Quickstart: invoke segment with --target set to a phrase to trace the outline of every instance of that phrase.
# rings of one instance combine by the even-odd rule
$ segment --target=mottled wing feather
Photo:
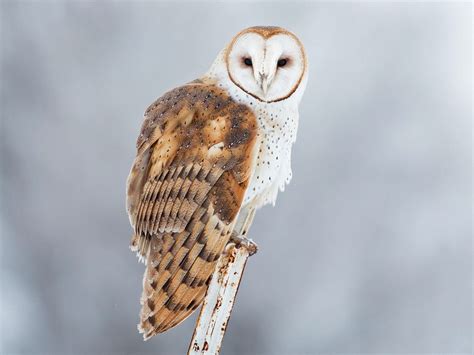
[[[256,131],[255,116],[246,106],[236,103],[222,90],[213,85],[196,82],[171,91],[158,100],[147,110],[141,132],[137,142],[137,156],[129,176],[127,191],[127,206],[131,222],[135,230],[132,240],[132,248],[145,258],[147,267],[144,276],[139,329],[146,339],[179,323],[201,304],[217,261],[229,239],[236,217],[240,209],[250,175]]]

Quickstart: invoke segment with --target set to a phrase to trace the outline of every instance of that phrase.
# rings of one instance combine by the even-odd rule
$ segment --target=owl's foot
[[[252,240],[242,235],[238,235],[234,233],[233,233],[230,239],[230,242],[234,243],[238,246],[244,246],[249,252],[249,256],[251,256],[258,252],[258,245]]]

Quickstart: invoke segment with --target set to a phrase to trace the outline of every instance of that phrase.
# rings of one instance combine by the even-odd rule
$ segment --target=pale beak
[[[265,96],[267,94],[269,83],[270,85],[270,82],[267,75],[262,73],[259,73],[260,77],[260,86]]]

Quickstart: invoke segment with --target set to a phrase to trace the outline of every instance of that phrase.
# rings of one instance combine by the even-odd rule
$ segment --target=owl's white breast
[[[252,204],[255,209],[269,203],[275,204],[278,192],[284,190],[286,184],[290,182],[292,176],[291,163],[291,149],[296,137],[298,122],[298,112],[296,106],[284,105],[276,103],[268,104],[257,102],[252,105],[258,121],[259,127],[259,131],[254,151],[253,172],[244,200],[244,204]]]
[[[257,208],[270,203],[275,204],[278,192],[284,190],[286,184],[290,182],[292,176],[291,163],[291,149],[296,137],[298,125],[298,101],[291,98],[277,102],[269,103],[262,102],[247,94],[237,87],[229,83],[224,83],[220,86],[225,88],[234,100],[249,106],[255,114],[259,128],[253,153],[253,172],[242,204]]]
[[[239,88],[229,79],[221,53],[204,77],[217,81],[219,87],[225,89],[236,102],[249,106],[254,112],[258,122],[259,130],[253,156],[253,172],[245,195],[243,204],[257,208],[269,203],[275,203],[279,191],[283,191],[292,178],[291,161],[291,148],[296,139],[298,124],[298,106],[306,85],[306,74],[297,90],[289,97],[278,102],[266,103],[256,99]]]

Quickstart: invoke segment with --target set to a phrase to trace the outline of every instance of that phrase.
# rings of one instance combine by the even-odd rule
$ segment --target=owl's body
[[[184,320],[201,304],[217,261],[232,235],[240,235],[246,219],[263,205],[275,202],[277,194],[291,179],[291,147],[295,140],[298,121],[298,105],[305,88],[307,76],[307,66],[303,48],[294,35],[280,28],[257,27],[242,31],[219,55],[209,71],[201,78],[167,93],[148,108],[137,144],[137,155],[128,180],[127,189],[127,207],[131,223],[135,231],[131,247],[146,261],[147,267],[143,282],[141,320],[139,327],[145,339],[170,328]],[[245,64],[240,62],[240,47],[253,47],[256,35],[266,39],[270,49],[264,53],[278,52],[280,43],[302,51],[298,54],[279,54],[295,56],[287,70],[274,75],[272,86],[267,86],[267,65],[257,49],[264,44],[257,41],[257,47],[248,51],[255,61],[250,69],[258,71],[261,89],[247,88],[247,80],[239,70],[248,69],[248,58],[244,57]],[[285,78],[299,64],[303,65],[298,76]],[[287,36],[297,44],[286,45]],[[274,44],[268,39],[283,36]],[[256,69],[259,59],[262,63],[261,69]]]
[[[299,115],[298,107],[306,86],[307,74],[303,77],[300,84],[293,94],[284,100],[269,103],[262,101],[243,91],[230,80],[225,65],[225,51],[221,51],[208,73],[204,75],[203,80],[209,80],[225,90],[235,102],[245,104],[254,114],[257,120],[258,133],[252,156],[253,160],[252,169],[253,173],[242,204],[257,208],[270,203],[275,204],[278,192],[284,190],[286,184],[290,182],[292,176],[291,163],[291,148],[296,139]]]

